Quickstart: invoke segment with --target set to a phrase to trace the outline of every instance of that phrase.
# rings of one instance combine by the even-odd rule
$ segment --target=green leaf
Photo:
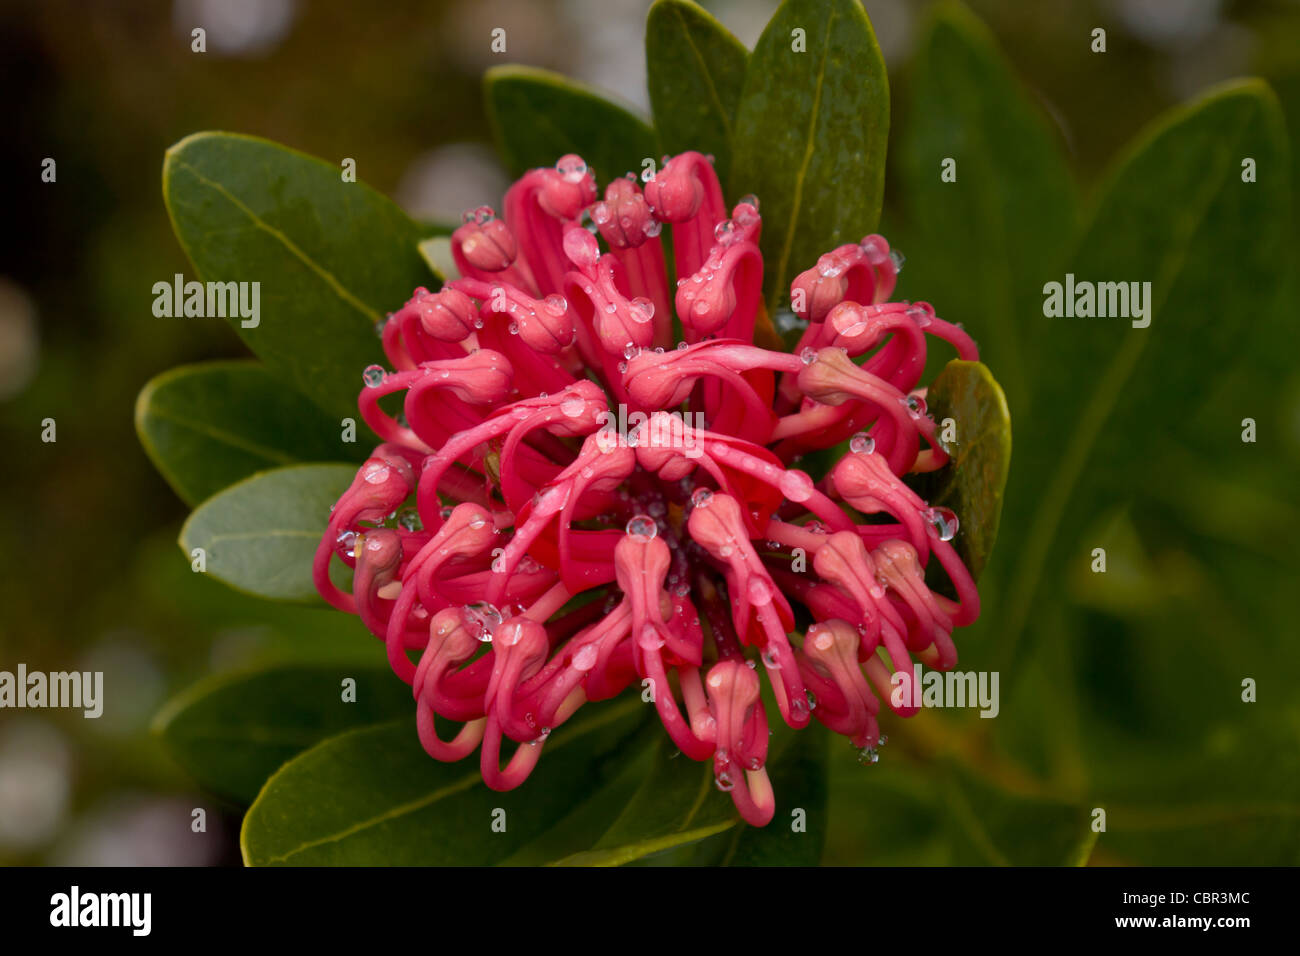
[[[951,444],[951,460],[942,470],[924,475],[917,482],[930,505],[949,507],[959,518],[959,530],[953,544],[973,577],[978,579],[993,551],[1010,464],[1012,439],[1010,417],[1002,389],[983,363],[952,360],[927,391],[927,405],[942,434],[945,418],[954,419],[956,442]]]
[[[335,416],[354,415],[361,372],[367,364],[384,362],[374,323],[403,304],[417,286],[432,284],[432,277],[416,249],[424,231],[386,198],[361,182],[342,182],[340,167],[255,137],[210,132],[191,135],[168,149],[163,169],[163,195],[178,239],[203,281],[259,283],[260,311],[257,327],[244,328],[238,315],[229,321],[268,368]]]
[[[147,384],[136,401],[135,421],[139,439],[155,466],[181,498],[191,507],[226,487],[261,470],[295,463],[364,457],[366,444],[341,442],[342,427],[306,398],[289,388],[257,362],[231,361],[179,366],[156,377]]]
[[[1009,659],[1041,594],[1065,591],[1072,563],[1090,559],[1079,537],[1101,511],[1151,485],[1150,454],[1153,436],[1185,428],[1189,399],[1239,354],[1259,322],[1277,322],[1278,336],[1285,336],[1285,320],[1274,306],[1288,265],[1286,139],[1280,112],[1270,90],[1258,80],[1227,85],[1164,117],[1142,135],[1110,175],[1069,269],[1079,282],[1150,282],[1149,328],[1134,327],[1128,318],[1050,318],[1038,313],[1027,318],[1026,340],[1034,345],[1038,377],[1034,391],[1038,413],[1017,419],[1018,443],[1035,454],[1021,458],[1008,486],[1006,528],[1015,528],[1010,550],[1020,561],[1009,576],[1004,619],[999,622],[1002,660]],[[1241,181],[1242,157],[1250,157],[1270,173],[1252,184]],[[1236,439],[1241,414],[1221,407],[1219,428]],[[1065,282],[1062,274],[1043,281]]]
[[[1074,188],[1059,138],[1039,104],[1033,101],[1002,56],[988,30],[960,3],[942,3],[937,7],[909,72],[907,121],[897,154],[902,214],[908,225],[908,259],[896,298],[931,300],[945,319],[962,322],[981,344],[981,359],[997,372],[1013,412],[1024,411],[1033,402],[1029,344],[1025,339],[1026,316],[1041,311],[1041,284],[1058,270],[1075,235],[1077,214]],[[954,160],[956,182],[943,182],[941,163]]]
[[[1086,862],[1096,841],[1088,810],[1068,803],[1013,794],[987,784],[953,766],[943,776],[946,807],[945,820],[948,826],[953,854],[950,864],[960,866],[990,865],[1003,866],[1080,866]]]
[[[795,733],[778,728],[766,766],[777,796],[776,817],[766,828],[750,828],[741,821],[729,796],[716,787],[712,761],[696,762],[677,752],[670,739],[660,738],[653,766],[617,820],[591,849],[566,856],[556,865],[599,866],[624,865],[679,851],[724,833],[726,838],[692,849],[708,861],[741,865],[768,865],[780,862],[815,864],[825,842],[826,822],[825,742],[819,726]],[[805,809],[806,832],[793,832],[791,810]]]
[[[312,581],[312,559],[328,523],[330,509],[355,478],[356,470],[352,465],[294,465],[256,474],[208,499],[193,512],[181,530],[180,545],[188,560],[196,547],[204,549],[207,573],[234,588],[266,598],[313,603],[319,599]]]
[[[620,772],[624,761],[634,757],[627,746],[651,710],[634,697],[592,706],[552,733],[534,772],[520,788],[499,794],[483,785],[476,759],[456,764],[435,762],[421,747],[413,719],[348,732],[329,739],[293,759],[270,779],[245,817],[241,841],[245,861],[251,865],[492,865],[542,836],[559,819]],[[504,821],[504,833],[493,829],[494,819]]]
[[[647,80],[654,123],[664,149],[671,154],[691,150],[713,155],[725,192],[731,160],[735,121],[749,52],[719,21],[692,0],[657,0],[648,12],[646,30]]]
[[[594,171],[600,183],[607,182],[629,171],[640,171],[643,159],[658,157],[654,132],[644,120],[590,88],[556,73],[531,67],[513,65],[490,68],[484,76],[485,103],[498,150],[512,174],[519,175],[531,168],[553,165],[563,154],[578,153]]]
[[[201,681],[168,703],[158,714],[153,725],[174,758],[201,786],[245,805],[252,802],[268,778],[289,759],[326,738],[351,728],[415,713],[410,688],[388,670],[339,663],[332,666],[280,666],[250,673],[223,674]],[[344,701],[343,680],[355,680],[355,701]]]
[[[737,119],[730,181],[736,191],[758,195],[764,219],[762,239],[767,302],[773,306],[786,296],[791,279],[837,245],[858,241],[877,227],[881,207],[889,116],[889,94],[884,62],[860,0],[785,0],[765,29],[749,59]],[[793,49],[803,39],[805,52]]]
[[[818,723],[794,734],[791,741],[772,763],[769,770],[777,802],[776,816],[767,827],[738,826],[718,841],[727,844],[718,862],[730,866],[815,866],[820,863],[829,831],[828,731]]]

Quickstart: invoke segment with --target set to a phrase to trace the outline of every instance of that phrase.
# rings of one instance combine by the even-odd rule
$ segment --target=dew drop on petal
[[[384,383],[386,375],[385,371],[380,365],[369,365],[363,372],[363,381],[366,387],[373,388],[379,387]]]
[[[739,199],[739,204],[751,206],[756,212],[760,210],[760,203],[758,197],[753,194],[746,194]]]
[[[875,444],[874,438],[865,432],[858,432],[850,438],[849,447],[851,452],[869,454],[874,452]]]
[[[924,306],[920,304],[911,304],[907,310],[907,314],[916,324],[919,328],[924,328],[930,325],[934,314],[932,309],[928,309]]]
[[[545,297],[542,304],[545,309],[555,315],[562,315],[566,313],[568,309],[568,304],[567,299],[562,295],[556,294],[552,294]]]
[[[382,462],[375,461],[368,464],[362,470],[362,477],[367,483],[374,484],[378,484],[385,481],[390,477],[391,471],[390,466]]]
[[[894,249],[889,252],[889,257],[893,265],[895,272],[900,272],[905,262],[905,257],[901,251]]]
[[[577,651],[574,655],[572,661],[573,667],[580,671],[587,672],[594,668],[598,660],[599,652],[597,646],[593,644],[588,644]]]
[[[724,771],[716,775],[715,780],[715,784],[718,790],[725,792],[729,792],[733,790],[735,786],[735,782],[728,771]]]
[[[781,476],[778,483],[779,490],[788,499],[794,502],[802,502],[808,500],[814,492],[814,482],[808,474],[799,470],[786,470]]]
[[[600,225],[607,223],[611,218],[611,213],[606,202],[600,202],[595,204],[591,211],[591,217],[594,222]]]
[[[586,175],[588,171],[587,164],[581,159],[575,156],[566,156],[556,163],[556,170],[566,182],[575,184],[581,181]]]
[[[492,641],[494,629],[503,622],[503,616],[500,610],[490,603],[485,601],[471,603],[462,607],[462,619],[469,633],[481,642],[487,643]]]
[[[643,650],[650,651],[658,650],[664,646],[665,642],[658,628],[652,623],[646,622],[643,626],[638,639],[638,644]]]
[[[858,762],[863,765],[871,765],[876,764],[879,760],[879,754],[875,749],[867,747],[860,750],[858,756]]]
[[[941,541],[951,541],[956,535],[959,529],[959,521],[957,515],[949,508],[937,506],[926,509],[921,512],[923,518],[931,527]]]
[[[629,520],[625,528],[626,534],[639,541],[648,541],[655,538],[658,532],[657,524],[653,518],[644,514],[638,514]]]
[[[711,502],[714,493],[708,488],[701,487],[696,489],[691,496],[691,503],[693,507],[707,507]]]
[[[649,322],[653,319],[655,312],[655,307],[653,303],[650,299],[643,297],[636,297],[629,302],[632,319],[639,323],[645,323]]]
[[[570,397],[561,402],[560,407],[561,412],[567,417],[574,418],[581,416],[586,408],[586,403],[581,397]]]
[[[755,606],[763,606],[771,603],[773,599],[772,589],[764,578],[756,576],[751,576],[747,587],[749,603]]]
[[[406,507],[399,511],[397,517],[398,524],[406,531],[415,532],[423,529],[422,521],[417,509],[413,507]]]
[[[657,220],[652,219],[648,219],[644,224],[642,228],[644,235],[649,238],[654,238],[660,235],[662,228],[662,223]]]
[[[811,365],[817,358],[817,351],[810,347],[805,347],[800,354],[801,361],[806,365]]]

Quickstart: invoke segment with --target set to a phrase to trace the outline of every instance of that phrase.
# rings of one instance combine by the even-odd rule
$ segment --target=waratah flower
[[[688,758],[712,761],[716,782],[751,824],[770,822],[776,804],[765,766],[770,732],[758,674],[765,673],[781,720],[798,729],[817,719],[875,759],[881,698],[893,709],[891,677],[918,660],[940,670],[955,665],[954,628],[974,621],[980,604],[972,578],[951,544],[957,518],[921,499],[900,476],[940,468],[949,460],[918,387],[930,334],[951,344],[962,359],[978,358],[973,340],[925,303],[888,303],[901,260],[877,234],[829,251],[791,283],[791,302],[807,326],[793,352],[782,350],[763,309],[759,202],[748,196],[728,211],[711,163],[697,152],[669,159],[642,190],[633,176],[611,182],[599,201],[593,173],[577,155],[527,173],[506,192],[503,217],[484,207],[469,213],[450,241],[459,276],[434,293],[422,288],[381,329],[390,370],[366,368],[359,412],[382,440],[334,508],[313,569],[320,594],[382,638],[394,673],[414,688],[419,738],[434,759],[459,760],[479,748],[483,780],[495,790],[520,786],[538,761],[548,734],[587,703],[614,697],[633,684],[649,690],[665,731]],[[797,467],[802,455],[846,443],[848,451],[819,480]],[[924,573],[933,560],[943,566],[957,600],[931,590]],[[351,595],[330,583],[335,556],[354,569]],[[461,724],[451,740],[439,735],[434,715]],[[517,743],[502,768],[502,737]],[[661,233],[671,226],[671,261]]]

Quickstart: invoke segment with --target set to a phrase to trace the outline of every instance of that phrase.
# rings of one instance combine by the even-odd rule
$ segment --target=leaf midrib
[[[241,200],[221,184],[204,176],[197,168],[173,154],[170,159],[178,168],[186,170],[200,183],[224,198],[244,214],[255,227],[267,233],[283,246],[285,250],[318,276],[343,302],[355,309],[372,322],[379,320],[379,311],[368,306],[346,288],[336,277],[296,245],[285,233],[266,222]]]

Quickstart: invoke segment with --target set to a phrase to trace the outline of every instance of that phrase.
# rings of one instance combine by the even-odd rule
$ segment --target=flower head
[[[390,369],[367,368],[360,412],[382,441],[333,510],[314,568],[318,589],[333,606],[358,615],[385,644],[394,672],[414,688],[419,738],[433,758],[455,761],[479,749],[485,783],[498,790],[518,786],[537,763],[548,734],[587,702],[613,697],[634,684],[651,689],[655,710],[675,745],[692,760],[712,760],[715,779],[748,822],[770,821],[776,801],[766,771],[768,723],[759,674],[765,674],[781,720],[798,729],[817,719],[875,758],[880,700],[890,706],[892,674],[910,670],[913,656],[938,669],[956,664],[952,632],[979,614],[975,585],[952,545],[956,516],[928,505],[900,476],[941,467],[949,460],[918,388],[930,335],[947,341],[964,360],[978,357],[972,340],[925,303],[889,303],[900,260],[879,235],[830,250],[791,283],[792,303],[806,327],[792,353],[778,349],[763,307],[759,202],[748,196],[728,210],[709,159],[687,152],[667,161],[643,190],[630,174],[597,194],[594,174],[576,155],[527,173],[506,192],[503,218],[484,206],[468,214],[450,241],[460,275],[435,293],[421,288],[381,329]],[[795,467],[803,455],[846,443],[848,449],[823,477]],[[955,588],[956,601],[929,589],[924,570],[936,560]],[[330,583],[330,563],[337,557],[354,569],[351,595]],[[452,741],[439,737],[434,715],[462,724]],[[502,768],[502,737],[518,744]],[[662,229],[671,225],[672,278]]]

